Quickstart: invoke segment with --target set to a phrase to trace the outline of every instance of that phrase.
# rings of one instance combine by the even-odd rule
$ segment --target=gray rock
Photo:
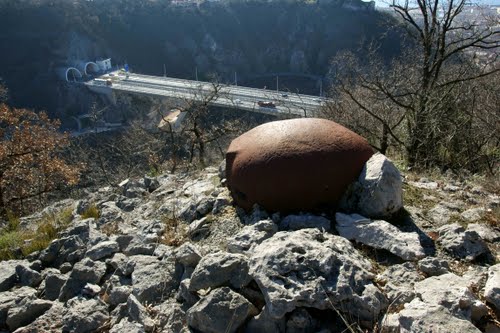
[[[17,281],[17,277],[16,268],[18,265],[23,264],[28,265],[28,261],[13,260],[10,260],[1,262],[0,277],[0,292],[6,291],[10,289],[15,285]]]
[[[145,196],[147,192],[144,188],[136,187],[131,187],[126,189],[124,195],[128,198],[130,199],[135,198],[141,198]]]
[[[42,315],[38,317],[31,323],[14,331],[16,333],[30,333],[53,332],[62,332],[62,322],[63,304],[58,302],[53,302],[51,307]]]
[[[258,284],[260,289],[264,295],[269,314],[274,318],[281,318],[287,313],[298,307],[311,307],[319,309],[341,309],[347,315],[357,318],[362,325],[367,326],[373,325],[373,318],[377,318],[379,313],[387,307],[387,301],[383,294],[372,284],[373,275],[370,271],[372,267],[369,261],[362,256],[345,238],[321,232],[317,229],[304,229],[293,232],[279,232],[256,247],[250,259],[250,274]]]
[[[119,246],[117,242],[115,241],[105,241],[91,247],[86,253],[86,256],[95,261],[108,257],[115,253],[119,251]]]
[[[160,184],[157,178],[155,177],[151,177],[145,176],[144,179],[144,185],[148,192],[150,192],[150,193],[154,191],[160,187]]]
[[[414,285],[423,279],[423,277],[419,275],[413,263],[408,263],[394,265],[389,267],[377,277],[379,284],[383,285],[382,289],[386,294],[392,307],[396,307],[409,302],[415,298]]]
[[[448,273],[450,270],[449,264],[446,260],[433,257],[428,257],[423,259],[418,262],[418,266],[421,271],[429,276],[436,276]]]
[[[86,296],[91,298],[97,296],[101,291],[102,290],[100,286],[98,285],[88,283],[82,288],[81,292],[83,296]]]
[[[352,184],[341,199],[339,203],[339,207],[346,212],[357,212],[365,216],[372,218],[379,218],[388,217],[398,211],[403,207],[402,194],[402,182],[400,173],[393,163],[380,153],[376,153],[367,161],[357,181]]]
[[[132,274],[132,279],[133,295],[142,303],[146,303],[153,304],[158,301],[167,296],[178,288],[183,270],[172,261],[165,260],[159,261],[156,257],[139,255],[131,257],[135,262],[135,268]]]
[[[71,234],[73,233],[81,232],[82,236],[88,238],[89,237],[88,230],[88,221],[74,228],[68,232],[68,236],[52,241],[48,247],[45,250],[41,251],[39,258],[45,266],[52,266],[50,265],[58,266],[66,262],[74,263],[80,260],[83,256],[86,249],[85,243],[80,236]]]
[[[122,319],[121,321],[112,327],[109,331],[109,333],[144,333],[146,332],[143,325],[139,323],[129,321],[128,319]]]
[[[236,332],[239,327],[250,317],[258,313],[256,308],[242,296],[233,291],[230,288],[224,287],[212,291],[209,295],[203,298],[186,312],[188,325],[200,331],[208,333],[232,332]]]
[[[297,230],[307,228],[317,228],[321,230],[330,231],[330,220],[321,216],[319,216],[308,214],[302,215],[288,215],[280,222],[279,227],[280,230]]]
[[[20,284],[24,286],[36,287],[41,283],[42,279],[42,275],[38,272],[24,265],[19,265],[15,268],[17,275],[18,275]]]
[[[198,241],[205,238],[209,235],[210,231],[210,227],[211,221],[208,217],[204,217],[202,218],[194,221],[189,224],[188,232],[189,236],[192,240],[194,240]]]
[[[136,207],[140,205],[141,201],[141,199],[137,198],[129,198],[127,199],[121,199],[116,202],[116,206],[125,212],[132,212]]]
[[[460,214],[461,217],[465,220],[470,222],[474,222],[480,220],[485,214],[487,209],[480,207],[477,208],[472,208],[465,211]]]
[[[22,287],[13,291],[9,291],[0,293],[0,327],[5,327],[6,325],[7,315],[10,308],[21,302],[25,298],[36,298],[37,290],[30,287]]]
[[[37,318],[46,312],[52,305],[52,301],[38,299],[34,296],[30,296],[22,299],[14,304],[8,311],[6,323],[10,330],[13,331],[20,327],[28,325],[32,322]]]
[[[231,202],[231,198],[229,192],[225,191],[224,191],[217,196],[213,205],[212,214],[217,214],[221,212],[225,207],[229,206]]]
[[[405,305],[405,307],[401,312],[387,315],[382,321],[383,324],[382,331],[389,333],[425,333],[434,332],[434,327],[438,333],[440,332],[481,333],[471,322],[462,317],[451,314],[448,309],[440,305],[430,305],[415,298],[411,303]]]
[[[134,237],[135,236],[126,234],[124,235],[120,235],[116,236],[115,241],[119,244],[120,250],[120,251],[124,251],[129,245],[134,238]]]
[[[145,244],[142,240],[138,238],[134,238],[129,244],[123,251],[124,254],[128,256],[142,255],[146,255],[148,256],[153,255],[156,245],[156,244],[149,243],[151,244]]]
[[[416,260],[425,257],[424,250],[420,243],[418,234],[414,232],[403,232],[393,225],[383,220],[371,220],[357,214],[348,215],[340,213],[336,213],[336,227],[339,234],[341,236],[378,249],[384,249],[400,257],[405,260]]]
[[[97,299],[92,299],[88,300],[82,297],[76,297],[69,300],[63,314],[63,332],[68,332],[89,333],[94,332],[109,320],[109,315],[106,304]]]
[[[485,243],[475,231],[466,230],[456,222],[455,224],[446,225],[436,230],[440,236],[438,240],[439,244],[448,252],[456,258],[465,259],[471,261],[475,259],[479,256],[488,253],[488,248]]]
[[[43,269],[43,265],[41,261],[37,259],[30,262],[30,266],[28,267],[38,272],[41,272]],[[38,257],[40,253],[38,252],[33,252],[36,253],[36,258],[38,258]]]
[[[496,311],[500,311],[500,264],[495,264],[497,265],[491,266],[488,270],[488,279],[486,283],[484,293],[485,299],[495,307]]]
[[[129,260],[129,258],[123,254],[121,253],[116,253],[112,258],[107,260],[106,263],[112,267],[117,273],[124,276],[128,276],[131,275],[134,270],[135,266],[135,262],[133,260]]]
[[[155,324],[153,320],[149,316],[147,312],[145,307],[139,302],[135,296],[130,295],[127,301],[128,314],[130,319],[134,322],[138,322],[144,326],[146,332],[152,332],[154,328]]]
[[[439,226],[446,225],[450,219],[452,214],[451,210],[442,204],[440,203],[435,206],[431,209],[429,210],[427,214],[429,218],[433,221],[435,225]]]
[[[421,189],[432,190],[436,190],[439,186],[437,182],[431,181],[427,179],[423,178],[419,180],[421,181],[416,182],[414,181],[410,181],[408,182],[411,186],[416,187]]]
[[[104,275],[106,271],[106,264],[102,262],[97,261],[93,261],[89,258],[85,258],[80,262],[76,263],[68,279],[62,288],[59,298],[60,302],[64,302],[75,296],[79,294],[84,286],[88,283],[94,284],[98,284],[101,279]]]
[[[128,286],[116,286],[118,287],[113,287],[109,292],[109,303],[113,306],[115,306],[119,304],[127,302],[129,296],[132,292],[132,287]]]
[[[238,288],[246,286],[251,280],[251,278],[248,274],[248,260],[246,256],[239,254],[220,252],[209,254],[202,258],[196,267],[191,277],[190,286],[190,291],[197,291],[201,289],[212,288],[228,285]]]
[[[289,333],[316,332],[316,322],[313,317],[309,314],[307,310],[303,308],[298,308],[293,311],[289,314],[288,319],[286,323],[286,332]]]
[[[187,328],[186,317],[185,313],[180,304],[173,302],[167,301],[156,306],[152,309],[158,314],[157,318],[158,326],[163,328],[163,332],[172,332],[187,333],[192,332]]]
[[[45,298],[52,301],[57,300],[59,296],[62,288],[67,281],[69,276],[63,274],[51,272],[45,276]]]
[[[70,263],[64,263],[60,265],[59,269],[62,274],[65,274],[71,271],[73,267]]]
[[[483,240],[490,242],[496,242],[500,241],[500,233],[496,230],[485,224],[479,223],[475,223],[473,224],[468,224],[467,226],[467,230],[476,232]]]
[[[268,312],[265,305],[262,310],[258,315],[251,318],[245,328],[244,333],[249,333],[272,332],[286,332],[286,318],[285,316],[281,318],[277,319],[272,317]]]
[[[190,279],[188,278],[182,280],[179,286],[176,297],[177,300],[187,307],[190,307],[194,305],[199,299],[198,295],[194,292],[189,291]]]
[[[269,238],[275,234],[278,230],[278,225],[271,220],[263,220],[249,226],[246,226],[239,231],[236,235],[228,240],[228,252],[245,254],[246,253],[251,253],[253,249],[263,241]]]
[[[415,284],[415,291],[422,301],[430,305],[440,305],[445,307],[453,314],[469,319],[479,320],[481,316],[487,313],[485,306],[479,300],[470,290],[472,284],[470,280],[456,275],[452,273],[442,275],[428,278]]]
[[[185,243],[175,250],[175,257],[177,261],[181,264],[186,267],[195,267],[199,262],[201,258],[201,254],[197,246],[191,243]]]

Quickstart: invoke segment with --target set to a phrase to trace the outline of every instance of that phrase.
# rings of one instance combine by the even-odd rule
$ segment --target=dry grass
[[[178,247],[184,243],[189,240],[188,233],[188,226],[177,218],[173,217],[164,217],[163,221],[165,225],[165,230],[161,238],[161,243],[170,246]]]
[[[67,208],[55,214],[46,215],[38,222],[34,228],[26,229],[20,229],[18,221],[9,221],[7,228],[0,232],[0,261],[5,260],[22,258],[33,252],[39,251],[44,249],[49,245],[52,240],[56,238],[60,231],[64,230],[70,223],[72,219],[72,208]]]
[[[89,206],[81,215],[83,219],[91,218],[95,218],[96,219],[100,217],[100,212],[98,208],[93,204]]]

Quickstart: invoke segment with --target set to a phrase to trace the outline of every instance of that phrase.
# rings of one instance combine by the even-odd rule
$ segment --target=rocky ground
[[[256,207],[248,214],[234,207],[228,191],[224,186],[224,171],[211,168],[188,174],[166,174],[158,177],[124,181],[119,188],[104,187],[80,201],[66,200],[46,208],[45,212],[73,207],[72,225],[45,249],[22,260],[0,262],[0,331],[21,332],[369,332],[499,332],[500,281],[498,213],[500,198],[482,188],[448,177],[436,181],[399,176],[398,172],[376,161],[352,188],[342,202],[343,211],[289,215],[270,214]],[[401,190],[405,198],[405,208],[390,219],[373,218],[400,208]],[[96,207],[100,214],[98,218],[81,218],[90,207]],[[21,220],[29,225],[44,212]]]

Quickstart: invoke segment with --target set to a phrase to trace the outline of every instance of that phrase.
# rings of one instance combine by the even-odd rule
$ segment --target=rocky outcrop
[[[246,298],[226,287],[216,289],[203,298],[187,311],[187,321],[190,326],[200,331],[209,333],[230,332],[235,332],[247,318],[254,316],[258,311]]]
[[[354,212],[370,218],[382,218],[389,217],[400,210],[403,206],[402,189],[402,178],[398,170],[390,160],[380,153],[376,153],[365,164],[362,171],[357,180],[353,182],[344,194],[340,202],[340,209],[350,213]]]
[[[414,232],[402,232],[395,226],[383,220],[377,220],[373,221],[357,214],[348,215],[340,213],[336,213],[336,227],[339,235],[348,239],[379,249],[384,249],[400,257],[405,260],[415,260],[423,258],[425,255],[424,250],[420,243],[418,234]]]
[[[299,307],[308,307],[320,309],[342,309],[345,313],[358,319],[367,326],[371,326],[375,317],[387,307],[386,297],[371,283],[374,277],[370,272],[372,265],[358,253],[346,239],[326,233],[316,229],[304,229],[299,231],[289,232],[279,232],[256,247],[254,252],[250,259],[250,274],[256,281],[265,297],[267,309],[270,316],[277,319]]]
[[[77,202],[70,227],[41,252],[32,254],[25,260],[4,261],[0,263],[0,329],[22,333],[55,332],[192,332],[340,332],[354,328],[369,331],[378,327],[382,332],[427,332],[437,327],[447,332],[476,332],[494,324],[488,313],[498,312],[498,265],[489,266],[488,255],[498,256],[495,228],[478,222],[466,228],[451,224],[441,228],[428,219],[423,220],[415,208],[408,209],[408,214],[394,223],[338,212],[305,212],[289,215],[268,212],[256,204],[249,213],[231,206],[229,191],[218,182],[218,169],[208,168],[201,173],[178,175],[164,175],[152,180],[130,180],[124,188],[102,189]],[[82,219],[80,215],[89,205],[95,205],[102,213],[99,218]],[[124,200],[123,192],[128,191],[142,194],[134,198],[133,206],[118,204]],[[453,187],[439,184],[438,189],[445,188],[447,194],[471,197]],[[458,213],[464,209],[455,199],[444,201]],[[422,258],[423,248],[435,250],[428,257]],[[494,206],[496,198],[482,194]]]
[[[366,140],[345,128],[333,122],[321,119],[305,118],[271,122],[256,127],[232,141],[226,154],[226,174],[228,186],[237,205],[249,211],[255,203],[270,211],[296,211],[316,208],[323,204],[335,205],[349,184],[357,178],[365,163],[374,154]]]

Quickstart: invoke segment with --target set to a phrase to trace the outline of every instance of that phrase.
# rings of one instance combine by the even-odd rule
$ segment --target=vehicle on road
[[[275,108],[277,106],[273,103],[275,102],[267,101],[269,102],[263,101],[258,101],[257,104],[261,107]]]

